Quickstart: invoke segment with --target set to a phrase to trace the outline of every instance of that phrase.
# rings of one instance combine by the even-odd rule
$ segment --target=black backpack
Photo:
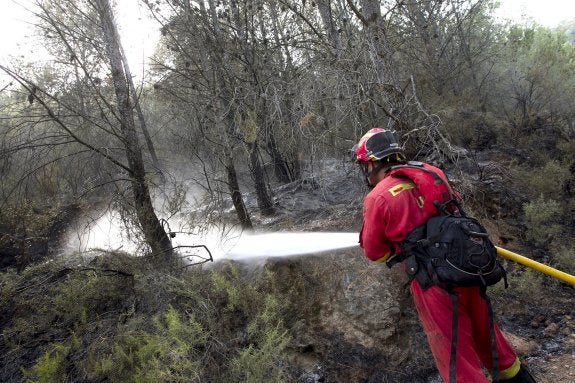
[[[410,278],[417,278],[421,286],[425,289],[434,284],[447,288],[477,286],[485,287],[490,286],[506,278],[506,272],[497,257],[497,250],[489,238],[487,231],[477,219],[467,216],[457,201],[453,199],[443,204],[437,204],[440,214],[431,218],[424,224],[414,229],[402,243],[402,258],[406,259],[406,270]],[[447,213],[455,210],[457,214]],[[452,205],[457,209],[448,209]]]
[[[424,290],[434,284],[447,288],[477,286],[486,287],[494,284],[506,278],[506,272],[498,260],[497,251],[490,239],[486,230],[480,222],[465,213],[448,181],[422,162],[409,162],[408,164],[391,167],[390,175],[408,178],[415,183],[423,198],[422,208],[431,214],[435,214],[427,222],[413,230],[400,245],[401,251],[399,255],[388,260],[388,266],[406,260],[406,271],[411,279],[416,278]],[[432,200],[438,195],[442,195],[442,201]]]

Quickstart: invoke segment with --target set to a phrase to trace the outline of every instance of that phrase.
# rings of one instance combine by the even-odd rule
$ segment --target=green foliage
[[[542,194],[539,198],[524,205],[525,218],[528,226],[527,231],[527,238],[536,244],[543,247],[549,247],[553,239],[560,234],[562,230],[562,226],[558,223],[563,211],[561,205],[558,201],[551,199],[547,199]]]
[[[549,158],[549,151],[553,151],[555,146],[551,136],[557,137],[560,130],[568,127],[567,121],[573,118],[573,113],[575,94],[575,77],[571,76],[575,68],[575,47],[569,42],[564,32],[541,27],[516,27],[511,28],[506,41],[507,63],[496,68],[502,70],[500,83],[502,98],[499,107],[505,110],[511,124],[510,136],[522,147],[533,147],[538,149],[531,152],[531,157],[536,157],[540,154]]]
[[[556,197],[561,191],[563,186],[570,176],[569,167],[555,160],[545,162],[543,166],[539,167],[520,166],[512,169],[511,173],[515,182],[519,185],[529,198],[533,199],[540,196],[549,197]]]
[[[242,305],[239,295],[240,293],[240,289],[237,282],[239,279],[239,273],[236,267],[230,267],[231,278],[227,278],[224,274],[216,272],[212,274],[212,281],[214,285],[214,292],[224,294],[227,300],[227,304],[226,309],[230,311],[234,311]]]
[[[274,382],[278,383],[283,381],[281,363],[284,351],[290,339],[281,319],[283,306],[278,300],[273,274],[266,270],[264,286],[256,286],[245,283],[241,278],[238,270],[230,264],[227,273],[215,273],[211,276],[214,283],[214,292],[221,294],[225,297],[227,311],[244,312],[253,318],[246,326],[247,337],[244,348],[240,349],[231,361],[231,368],[228,379],[229,383],[236,382],[254,383],[263,382]]]
[[[537,271],[529,268],[524,268],[526,269],[520,272],[516,272],[509,276],[509,282],[511,290],[516,293],[520,296],[529,297],[534,300],[541,295],[543,275]]]
[[[555,264],[554,266],[559,269],[570,274],[575,274],[575,248],[571,243],[569,247],[561,247],[555,251],[555,255],[553,259]]]
[[[201,382],[209,380],[225,383],[252,382],[282,382],[285,353],[289,338],[282,320],[283,306],[278,299],[273,274],[267,272],[261,282],[248,283],[234,266],[220,272],[202,271],[171,275],[159,270],[148,270],[142,274],[139,264],[118,254],[110,254],[91,261],[90,267],[69,266],[62,260],[31,267],[20,273],[6,273],[1,275],[0,311],[10,313],[10,321],[3,324],[2,337],[7,340],[5,351],[18,361],[38,359],[29,365],[14,366],[30,383],[75,381],[146,382]],[[23,344],[32,344],[38,347],[22,347]],[[45,340],[38,342],[37,337]]]
[[[37,360],[35,365],[29,370],[24,369],[23,373],[26,378],[26,383],[63,383],[67,381],[66,372],[66,365],[65,360],[70,348],[59,343],[55,343],[50,346],[50,350],[43,353],[41,357]]]
[[[289,341],[289,337],[287,332],[283,327],[278,317],[279,312],[279,305],[275,297],[267,295],[263,311],[248,325],[248,334],[254,343],[250,343],[247,348],[242,349],[239,353],[232,361],[232,370],[235,382],[256,383],[264,382],[277,383],[283,382],[282,371],[278,365],[282,358],[282,354]]]
[[[13,206],[3,207],[0,211],[0,247],[8,246],[12,244],[22,248],[23,253],[25,250],[25,241],[30,238],[45,237],[50,224],[57,214],[57,209],[53,208],[49,208],[41,210],[34,207],[28,202]]]
[[[151,325],[143,318],[131,322],[123,328],[120,336],[114,345],[112,352],[105,356],[92,357],[92,367],[95,373],[108,376],[112,382],[154,383],[159,382],[200,382],[202,368],[200,351],[206,342],[207,336],[201,324],[191,315],[181,314],[171,306],[165,314],[158,314],[151,318]]]
[[[221,382],[282,382],[281,360],[289,338],[281,320],[281,306],[274,295],[242,281],[237,268],[231,267],[225,273],[217,272],[212,273],[210,291],[223,298],[221,312],[198,311],[194,313],[184,314],[171,305],[165,314],[157,314],[149,321],[142,317],[128,322],[121,330],[112,350],[105,355],[93,353],[89,368],[93,374],[107,376],[114,382],[201,382],[206,374],[213,374],[209,367],[210,357],[206,350],[210,349],[227,356],[218,368]],[[226,346],[238,331],[248,334],[243,343],[233,347]],[[210,303],[196,296],[198,306],[203,307]],[[248,318],[238,323],[237,318]],[[184,286],[179,286],[180,294]],[[195,311],[198,307],[190,307]]]
[[[479,150],[494,147],[497,143],[497,131],[500,125],[499,118],[491,113],[487,112],[477,112],[469,108],[468,103],[461,105],[454,100],[450,100],[449,105],[443,107],[441,114],[445,119],[445,128],[452,143],[456,144],[468,149]]]

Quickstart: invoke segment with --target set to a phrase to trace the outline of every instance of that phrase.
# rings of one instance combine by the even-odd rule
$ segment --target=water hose
[[[502,248],[496,246],[497,252],[499,256],[526,266],[543,273],[553,277],[559,279],[572,285],[575,285],[575,276],[564,272],[543,264],[521,255]]]

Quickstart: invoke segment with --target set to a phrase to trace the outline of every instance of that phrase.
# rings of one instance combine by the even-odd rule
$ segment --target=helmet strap
[[[371,171],[368,171],[368,166],[369,162],[366,162],[360,163],[360,166],[365,178],[366,183],[368,187],[372,188],[376,185],[373,185],[369,179],[372,175],[380,171],[386,164],[383,161],[379,160],[381,161],[377,161],[377,165],[374,166]]]

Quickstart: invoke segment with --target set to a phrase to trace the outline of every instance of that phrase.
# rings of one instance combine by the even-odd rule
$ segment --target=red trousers
[[[485,383],[490,382],[483,373],[482,366],[492,370],[492,356],[487,302],[481,297],[479,288],[457,288],[458,300],[458,323],[456,355],[456,383]],[[424,291],[415,279],[411,284],[411,290],[417,311],[425,332],[439,372],[444,382],[449,382],[449,374],[451,347],[452,325],[452,305],[451,296],[442,288],[433,286]],[[519,361],[513,348],[504,337],[496,323],[494,323],[495,333],[501,378],[511,377],[516,374],[519,367]]]

